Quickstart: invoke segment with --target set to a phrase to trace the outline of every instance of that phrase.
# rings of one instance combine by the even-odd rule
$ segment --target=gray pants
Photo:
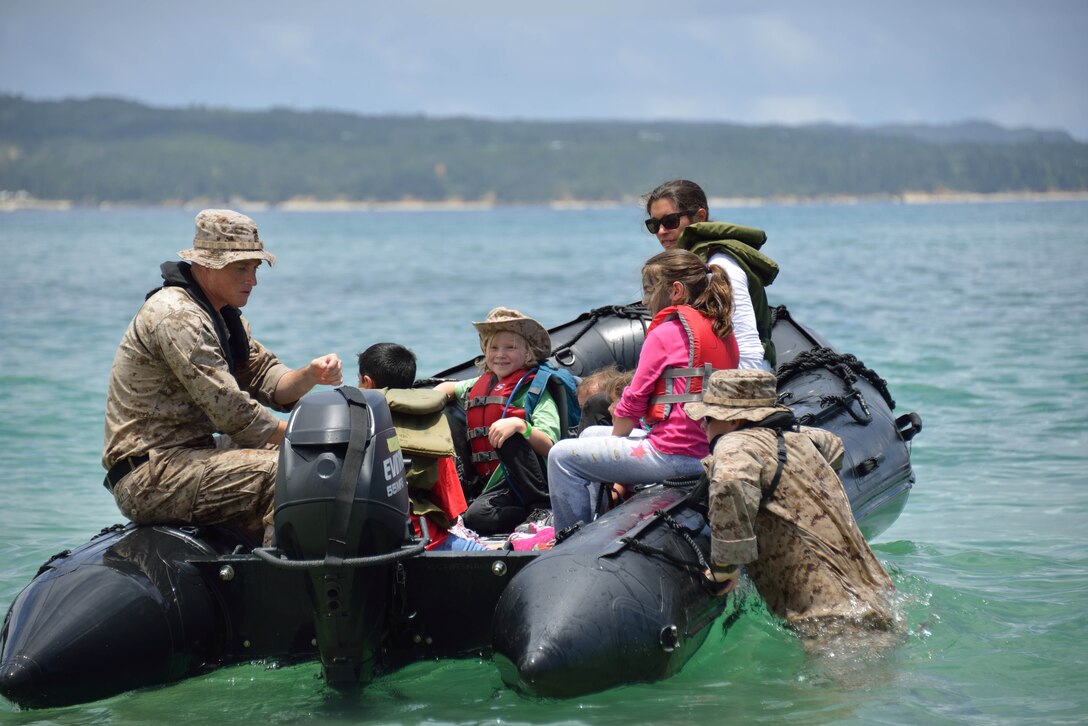
[[[601,482],[617,482],[627,484],[653,483],[672,478],[701,476],[703,469],[700,459],[677,454],[664,454],[655,450],[644,436],[630,435],[626,437],[612,436],[610,426],[590,426],[576,439],[568,439],[557,442],[550,451],[548,459],[548,477],[551,502],[557,531],[581,521],[589,523],[595,514],[594,505]]]

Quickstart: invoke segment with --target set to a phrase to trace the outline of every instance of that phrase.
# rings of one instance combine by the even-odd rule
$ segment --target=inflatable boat
[[[700,574],[709,550],[705,516],[690,495],[694,482],[661,482],[566,536],[551,550],[430,551],[408,528],[404,460],[382,395],[346,387],[309,393],[291,412],[276,485],[276,547],[252,549],[230,529],[124,525],[108,526],[82,546],[53,555],[11,605],[0,633],[0,694],[22,708],[45,708],[98,700],[133,689],[165,684],[229,664],[263,659],[284,662],[318,659],[330,687],[353,688],[389,670],[417,660],[493,653],[505,683],[528,694],[563,697],[664,678],[680,670],[729,606],[730,596],[714,594]],[[803,423],[825,427],[843,438],[847,452],[841,476],[862,531],[870,538],[887,528],[903,509],[913,482],[907,442],[922,428],[917,414],[893,417],[894,404],[883,381],[852,356],[840,354],[778,307],[773,335],[778,353],[779,395]],[[549,331],[555,346],[549,362],[580,376],[612,363],[629,370],[635,364],[650,318],[640,305],[597,308]],[[426,381],[463,379],[475,374],[471,360]]]

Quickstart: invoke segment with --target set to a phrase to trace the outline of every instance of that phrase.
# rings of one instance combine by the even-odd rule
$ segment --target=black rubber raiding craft
[[[226,665],[263,659],[287,662],[319,659],[327,683],[339,689],[365,684],[380,673],[418,660],[492,653],[506,684],[538,696],[568,697],[634,682],[659,680],[680,671],[730,606],[730,596],[714,596],[699,573],[709,551],[704,515],[687,498],[692,483],[666,482],[647,489],[545,551],[428,552],[407,530],[403,462],[383,396],[346,388],[310,393],[291,414],[276,484],[276,548],[256,551],[226,529],[120,525],[107,528],[83,545],[50,558],[12,603],[0,632],[0,694],[22,708],[49,708],[97,700],[134,689],[165,684]],[[774,330],[781,398],[802,422],[830,429],[844,439],[846,454],[841,476],[862,532],[873,538],[893,523],[905,505],[913,480],[907,442],[921,430],[921,419],[913,413],[895,417],[886,384],[852,356],[840,354],[779,307]],[[550,331],[555,348],[550,362],[581,376],[610,363],[633,369],[650,319],[640,305],[598,308]],[[432,380],[462,379],[476,374],[471,360],[437,374]]]

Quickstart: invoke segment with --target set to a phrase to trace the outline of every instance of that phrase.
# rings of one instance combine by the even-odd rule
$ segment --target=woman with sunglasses
[[[645,197],[649,218],[644,221],[648,231],[656,236],[662,247],[667,250],[678,247],[695,253],[708,266],[720,267],[727,273],[733,288],[733,326],[740,352],[740,368],[756,368],[772,371],[775,361],[773,344],[770,337],[772,319],[764,288],[772,283],[778,271],[777,263],[758,251],[767,238],[762,230],[709,220],[708,204],[705,192],[694,182],[682,178],[662,183]]]
[[[630,485],[701,476],[701,461],[709,452],[708,442],[698,423],[683,414],[684,403],[699,400],[704,376],[711,370],[736,368],[739,356],[732,330],[732,306],[729,279],[720,267],[708,268],[695,254],[674,248],[650,258],[642,270],[643,302],[654,317],[648,329],[633,378],[613,407],[613,426],[589,426],[576,439],[559,440],[551,449],[548,458],[548,482],[556,532],[579,521],[590,522],[602,482],[621,482]],[[640,422],[648,429],[635,431]]]

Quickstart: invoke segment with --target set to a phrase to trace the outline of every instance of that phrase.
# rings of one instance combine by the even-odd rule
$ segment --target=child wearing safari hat
[[[465,414],[467,452],[462,446],[465,477],[483,481],[483,492],[471,504],[462,518],[466,526],[483,535],[511,532],[531,514],[533,509],[548,507],[548,495],[545,458],[561,432],[558,407],[548,391],[544,390],[535,401],[529,396],[531,384],[540,364],[551,354],[550,335],[539,322],[513,309],[498,307],[490,311],[483,322],[472,322],[478,333],[483,356],[477,363],[483,373],[479,377],[457,382],[445,381],[435,387],[445,393],[449,402],[459,404]]]
[[[723,370],[712,373],[701,402],[689,403],[684,412],[694,420],[702,419],[713,452],[704,463],[709,480],[709,515],[712,540],[710,577],[730,589],[738,576],[737,564],[743,564],[771,612],[786,620],[787,624],[805,637],[833,635],[860,627],[887,629],[893,624],[884,593],[895,588],[856,525],[846,493],[836,473],[845,452],[838,436],[817,428],[801,427],[795,432],[763,425],[770,415],[791,411],[778,403],[774,374],[760,370]],[[780,465],[780,448],[786,460]]]

